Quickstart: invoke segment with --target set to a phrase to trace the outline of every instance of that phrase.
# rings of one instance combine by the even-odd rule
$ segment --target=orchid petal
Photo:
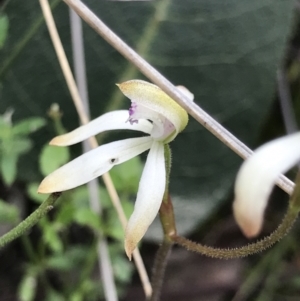
[[[153,126],[149,121],[145,120],[141,120],[137,123],[131,124],[128,121],[129,114],[127,110],[120,110],[107,113],[80,127],[66,134],[58,136],[52,139],[50,143],[52,145],[61,146],[65,146],[75,144],[104,131],[121,129],[134,130],[150,134]]]
[[[185,128],[188,122],[188,115],[186,111],[181,107],[171,98],[157,86],[147,82],[140,80],[131,80],[120,84],[117,84],[120,89],[124,95],[128,97],[131,101],[144,106],[160,114],[170,121],[175,127],[177,131],[165,142],[170,142],[180,132]],[[187,89],[183,92],[182,88],[178,88],[187,96],[188,95],[192,98],[192,93],[186,93]]]
[[[235,218],[238,224],[246,236],[253,237],[259,234],[263,223],[263,215],[271,192],[279,175],[287,171],[300,160],[300,132],[292,135],[269,142],[257,149],[251,157],[244,162],[238,174],[235,185],[235,200],[233,206]]]
[[[166,177],[164,153],[164,147],[161,142],[153,141],[143,172],[141,180],[140,180],[138,192],[133,214],[131,216],[127,225],[125,237],[125,250],[128,257],[131,258],[131,255],[138,243],[144,235],[150,225],[153,221],[157,214],[161,205],[165,189],[166,181]]]
[[[94,179],[108,171],[114,166],[124,162],[140,154],[150,148],[153,141],[150,136],[147,137],[126,139],[103,145],[84,154],[58,169],[46,177],[39,186],[38,193],[50,193],[64,191],[86,183]]]

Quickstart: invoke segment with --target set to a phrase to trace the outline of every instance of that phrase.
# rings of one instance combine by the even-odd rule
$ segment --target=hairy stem
[[[38,221],[52,209],[54,204],[58,198],[61,194],[62,193],[52,193],[35,211],[22,222],[19,224],[14,228],[0,238],[0,249],[2,248],[12,241],[16,239],[22,235],[35,225]]]
[[[164,278],[165,271],[169,255],[170,255],[173,244],[173,243],[168,240],[165,239],[156,254],[155,260],[152,272],[152,276],[151,281],[153,292],[151,297],[148,301],[158,301],[160,298],[161,291]]]
[[[298,211],[296,211],[291,207],[289,207],[288,211],[279,227],[271,234],[258,242],[249,244],[243,247],[227,249],[215,248],[199,244],[191,241],[183,237],[179,236],[173,236],[172,238],[173,242],[187,249],[187,250],[196,252],[209,257],[223,259],[229,259],[245,257],[253,254],[258,253],[270,247],[283,238],[289,231],[292,226],[296,220],[298,216]]]

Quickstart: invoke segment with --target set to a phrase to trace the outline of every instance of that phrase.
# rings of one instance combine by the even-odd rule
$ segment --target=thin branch
[[[69,9],[70,15],[71,34],[72,42],[73,57],[75,77],[77,82],[79,92],[85,108],[85,112],[89,117],[89,105],[87,85],[84,47],[81,18],[71,9]],[[118,297],[112,267],[111,259],[109,255],[108,247],[106,239],[102,233],[99,234],[97,245],[97,252],[99,268],[103,284],[105,300],[110,301],[117,301]],[[87,184],[88,188],[90,207],[92,211],[101,216],[102,211],[98,186],[98,180],[95,179]],[[83,151],[87,152],[91,149],[88,143],[84,140],[83,145]]]
[[[221,141],[240,156],[244,159],[248,158],[253,152],[243,143],[221,125],[195,103],[189,100],[187,96],[184,95],[167,79],[131,48],[108,27],[84,4],[79,0],[63,0],[67,5],[71,7],[101,36],[113,47],[129,61],[133,64],[147,77],[158,86],[180,105],[201,124]],[[291,194],[294,187],[294,183],[284,176],[282,174],[277,181],[277,185],[289,194]]]
[[[84,107],[83,105],[74,79],[67,59],[62,45],[55,25],[51,11],[48,4],[47,0],[40,0],[48,28],[55,50],[69,89],[77,111],[81,121],[84,124],[89,122],[89,120],[85,113]],[[108,172],[102,176],[103,180],[113,204],[117,212],[120,221],[124,230],[127,224],[127,219],[121,205],[119,197]],[[139,274],[140,276],[145,293],[146,296],[150,296],[152,294],[152,290],[150,282],[144,265],[142,260],[138,248],[133,253],[134,260]],[[96,138],[92,137],[88,140],[92,148],[96,148],[98,145]]]

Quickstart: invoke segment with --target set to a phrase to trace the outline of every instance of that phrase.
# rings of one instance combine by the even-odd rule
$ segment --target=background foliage
[[[107,1],[86,1],[89,6],[116,32],[145,58],[156,67],[174,83],[183,84],[195,94],[195,101],[235,134],[239,138],[251,147],[255,146],[259,131],[270,106],[275,87],[275,70],[282,61],[284,46],[291,28],[293,1],[248,0],[212,1],[201,1],[197,0],[177,1],[163,0],[159,1],[129,2]],[[40,7],[36,1],[14,1],[6,10],[10,20],[9,37],[1,55],[0,81],[4,82],[1,94],[0,112],[12,106],[15,110],[14,118],[18,119],[33,116],[45,116],[50,104],[58,102],[64,114],[63,121],[68,131],[77,126],[78,120],[73,107],[45,25],[40,20],[41,16]],[[189,126],[172,145],[174,162],[172,171],[171,188],[174,199],[179,229],[184,232],[192,227],[203,218],[226,196],[233,182],[235,173],[241,160],[226,147],[191,119]],[[87,63],[87,71],[92,118],[96,117],[105,111],[122,107],[128,107],[129,101],[122,98],[114,83],[134,78],[142,77],[136,70],[90,28],[84,25],[84,34]],[[55,7],[54,16],[68,56],[72,60],[68,11],[66,6],[58,1],[52,1]],[[37,147],[30,157],[22,162],[19,176],[23,179],[37,179]],[[35,137],[36,145],[41,145],[47,142],[53,133],[49,127]]]
[[[268,0],[210,0],[171,0],[128,2],[87,0],[86,2],[100,18],[162,73],[174,83],[183,85],[193,92],[197,103],[249,146],[254,147],[258,144],[263,125],[270,119],[272,101],[276,92],[276,71],[284,62],[285,46],[292,32],[294,1]],[[38,181],[52,169],[68,160],[70,154],[43,146],[56,134],[54,125],[48,117],[47,113],[52,103],[58,103],[63,113],[62,122],[67,131],[78,126],[78,118],[74,109],[45,25],[43,21],[38,1],[23,1],[11,0],[0,15],[0,113],[4,114],[8,108],[13,109],[12,124],[28,121],[32,117],[48,119],[48,123],[26,140],[30,141],[30,153],[18,152],[18,173],[10,176],[6,171],[3,181],[7,188],[15,179],[27,187],[28,196],[37,202],[42,201],[34,192]],[[224,202],[230,194],[235,174],[242,160],[192,119],[186,130],[172,143],[173,159],[171,178],[171,191],[175,205],[178,231],[182,234],[189,232],[198,224],[210,219],[212,212]],[[129,107],[129,103],[116,88],[115,83],[134,78],[144,77],[90,28],[84,24],[84,35],[90,103],[93,119],[108,110]],[[107,221],[100,221],[84,208],[84,195],[80,189],[72,194],[72,202],[62,204],[52,221],[44,219],[39,226],[46,246],[54,255],[42,254],[42,261],[47,260],[42,273],[58,266],[66,272],[79,267],[85,250],[71,248],[70,258],[76,258],[76,264],[72,266],[68,260],[59,261],[62,250],[66,250],[71,240],[62,238],[72,220],[93,230],[100,229],[121,243],[122,229],[114,227],[115,214],[107,206]],[[113,174],[116,185],[130,213],[136,189],[141,168],[140,161],[134,161],[129,167],[121,166]],[[52,2],[55,20],[68,57],[72,62],[68,8],[58,0]],[[20,290],[26,301],[35,298],[26,291],[27,282],[37,278],[38,272],[30,267],[23,278]],[[17,213],[2,201],[3,212],[8,212],[8,222],[14,224],[22,213]],[[161,239],[159,223],[150,227],[149,238]],[[83,296],[95,288],[89,282],[81,291]],[[101,142],[119,137],[117,133],[100,138]],[[3,147],[9,145],[2,141],[1,160],[7,164]],[[71,151],[71,156],[77,155],[81,149],[74,147]],[[121,251],[119,244],[113,251],[120,255]],[[295,82],[298,76],[293,72]],[[120,265],[127,265],[120,259]],[[264,130],[273,133],[270,128]],[[24,149],[29,151],[29,144]]]

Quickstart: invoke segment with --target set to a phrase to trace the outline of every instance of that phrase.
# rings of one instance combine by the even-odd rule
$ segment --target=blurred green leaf
[[[45,217],[41,220],[40,220],[39,224],[42,228],[43,232],[43,241],[48,245],[51,250],[55,252],[60,253],[63,251],[63,245],[62,241],[59,236],[56,230],[51,223],[48,222]]]
[[[1,163],[1,173],[4,181],[7,186],[8,184],[8,186],[12,184],[16,178],[17,172],[17,163],[18,157],[14,154],[7,154],[7,153],[2,155],[0,165]]]
[[[2,48],[4,44],[7,37],[8,29],[9,25],[9,21],[7,16],[5,15],[1,15],[0,13],[0,49]]]
[[[113,257],[114,259],[112,263],[113,264],[113,268],[114,274],[117,280],[124,283],[128,283],[130,281],[133,270],[133,267],[128,260],[124,256],[120,256],[120,252],[119,254],[115,254]]]
[[[60,209],[57,213],[56,218],[56,223],[58,223],[65,226],[73,222],[74,220],[74,215],[76,211],[77,210],[81,210],[80,208],[76,208],[73,204],[74,203],[69,202],[69,200],[65,200],[67,201],[67,203],[65,202],[61,207],[60,205]]]
[[[47,294],[45,300],[46,301],[69,301],[65,299],[62,293],[60,293],[50,288],[50,289],[47,290]]]
[[[71,191],[72,196],[71,198],[73,206],[78,209],[85,208],[89,208],[89,195],[88,190],[86,185],[83,185]]]
[[[14,135],[27,135],[36,131],[42,127],[45,126],[46,122],[45,119],[38,117],[31,117],[33,118],[28,118],[19,122],[13,126],[13,127],[12,131]]]
[[[11,185],[14,181],[16,179],[17,173],[17,166],[18,156],[22,154],[27,152],[32,146],[31,141],[25,138],[17,138],[10,140],[6,140],[2,142],[1,147],[1,149],[2,153],[0,165],[1,163],[1,170],[2,176],[6,185]]]
[[[82,225],[91,227],[92,229],[96,230],[96,231],[100,229],[101,226],[100,221],[100,216],[95,213],[88,208],[83,208],[81,209],[76,211],[74,215],[74,221]]]
[[[19,286],[18,294],[19,298],[20,301],[33,301],[35,297],[36,294],[37,282],[36,276],[31,273],[27,273],[23,278]]]
[[[84,300],[83,292],[79,291],[75,291],[77,292],[73,292],[70,298],[70,301],[80,301]]]
[[[111,204],[110,210],[106,213],[107,216],[106,221],[104,225],[104,229],[103,230],[105,234],[121,241],[123,241],[124,237],[124,231],[122,226],[119,220],[118,215],[116,211]],[[127,218],[129,218],[133,211],[134,207],[134,203],[127,200],[123,199],[121,201],[124,212]]]
[[[114,167],[110,172],[112,179],[117,190],[120,190],[125,193],[137,193],[139,181],[142,173],[143,167],[143,165],[140,158],[138,157],[134,157],[134,158],[128,161]]]
[[[70,301],[78,301],[89,300],[94,301],[99,300],[99,296],[101,292],[103,296],[103,291],[101,288],[101,282],[97,281],[93,281],[87,278],[88,279],[85,279],[77,289],[76,291],[73,291],[70,297]]]
[[[7,139],[3,140],[1,144],[1,150],[4,155],[10,155],[15,156],[17,157],[26,152],[29,151],[32,146],[32,144],[30,140],[26,138],[17,137],[13,137],[12,134],[9,138],[8,136]]]
[[[12,144],[10,152],[11,153],[18,155],[20,155],[29,151],[32,147],[32,142],[28,139],[26,138],[16,137],[12,140]]]
[[[283,57],[285,46],[290,30],[294,5],[294,1],[266,0],[211,0],[174,0],[148,1],[144,3],[123,1],[103,1],[100,8],[97,1],[87,0],[86,4],[119,35],[168,78],[174,83],[186,86],[195,96],[195,102],[209,113],[250,147],[256,146],[258,134],[270,107],[275,87],[276,70]],[[21,2],[17,1],[6,9],[10,22],[10,44],[6,43],[0,55],[6,67],[0,68],[0,79],[3,83],[2,100],[0,104],[0,111],[4,111],[8,106],[16,107],[15,118],[20,119],[34,115],[43,116],[55,98],[64,113],[63,121],[67,129],[71,130],[79,124],[45,25],[39,28],[34,38],[26,42],[20,53],[18,46],[28,35],[40,17],[40,8],[31,1]],[[242,161],[235,154],[192,119],[187,129],[172,142],[173,157],[170,190],[172,194],[179,232],[183,234],[192,229],[223,201],[231,189],[237,169]],[[85,44],[92,118],[97,117],[109,108],[129,107],[130,101],[124,99],[115,87],[114,83],[135,78],[143,78],[138,71],[92,30],[88,26],[84,26]],[[68,12],[63,5],[58,5],[55,12],[55,19],[66,48],[67,56],[71,56],[69,40],[69,21]],[[37,171],[31,168],[37,155],[32,152],[31,157],[23,161],[20,175],[27,179],[37,176]],[[161,227],[157,224],[149,228],[148,236],[157,237]],[[51,138],[42,135],[38,138],[40,147]]]
[[[70,249],[66,250],[63,254],[56,254],[52,256],[51,256],[47,259],[46,264],[48,268],[63,271],[69,271],[74,268],[78,268],[78,265],[84,261],[86,256],[89,250],[85,247],[77,246],[70,246]]]
[[[0,118],[0,139],[9,139],[13,136],[12,133],[12,128],[11,124],[7,123],[4,118],[3,119],[1,115]]]
[[[39,183],[30,183],[27,187],[27,192],[31,199],[40,204],[46,199],[45,196],[45,195],[37,193],[38,187],[39,187]]]
[[[20,220],[20,213],[18,207],[14,205],[8,203],[0,199],[0,223],[6,223],[15,224],[19,222]]]
[[[66,147],[58,147],[49,145],[45,145],[43,149],[40,158],[40,168],[43,175],[45,176],[49,174],[61,166],[69,161],[69,149]]]
[[[102,205],[103,209],[110,208],[112,207],[112,203],[108,193],[106,189],[106,188],[101,185],[99,185],[99,192],[101,203],[101,207]]]

